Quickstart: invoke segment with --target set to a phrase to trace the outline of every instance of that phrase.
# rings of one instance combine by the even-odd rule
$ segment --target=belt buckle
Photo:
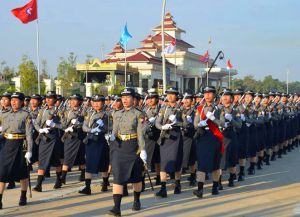
[[[7,134],[7,139],[13,139],[13,134]]]
[[[121,135],[121,139],[124,141],[126,141],[127,137],[126,139],[126,135]]]

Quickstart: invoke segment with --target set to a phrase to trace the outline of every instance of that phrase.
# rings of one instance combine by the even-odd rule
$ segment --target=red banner
[[[224,153],[225,149],[223,142],[223,136],[221,132],[218,127],[218,126],[215,125],[212,121],[208,119],[207,122],[209,129],[220,142],[221,143],[221,147],[220,151],[222,155]],[[203,105],[201,105],[198,107],[198,111],[200,115],[201,113],[201,120],[205,120],[207,119],[204,113],[204,110],[202,113],[203,107],[204,109]]]

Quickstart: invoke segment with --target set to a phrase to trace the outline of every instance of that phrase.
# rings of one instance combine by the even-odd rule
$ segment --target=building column
[[[85,83],[85,92],[86,96],[90,96],[88,97],[92,96],[93,92],[93,87],[92,83]]]
[[[195,77],[195,94],[197,92],[198,88],[198,77]]]

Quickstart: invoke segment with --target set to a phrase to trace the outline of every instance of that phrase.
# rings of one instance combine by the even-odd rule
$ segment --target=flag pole
[[[36,21],[36,32],[37,42],[36,46],[38,47],[36,47],[37,51],[36,49],[37,55],[37,63],[38,79],[38,93],[41,94],[40,76],[40,64],[39,49],[39,26],[38,21],[39,17]],[[37,13],[38,11],[38,5],[37,7]]]
[[[125,89],[127,86],[127,42],[125,45]]]
[[[177,47],[175,43],[175,84],[177,89],[177,60],[176,51]]]
[[[167,85],[166,82],[167,82],[166,75],[166,67],[165,54],[163,48],[164,50],[165,44],[164,27],[165,10],[166,6],[166,0],[163,0],[162,8],[161,23],[161,32],[162,54],[162,71],[163,87],[163,94],[165,93]]]
[[[229,67],[229,80],[228,87],[230,90],[231,86],[231,69]]]

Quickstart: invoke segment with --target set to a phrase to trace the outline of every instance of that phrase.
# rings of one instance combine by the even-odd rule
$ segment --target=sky
[[[212,0],[167,0],[166,10],[172,13],[178,26],[187,32],[182,38],[195,47],[192,51],[203,55],[208,48],[208,38],[212,37],[212,43],[209,48],[212,58],[221,50],[225,53],[225,60],[217,62],[218,65],[225,67],[227,58],[239,72],[239,78],[250,74],[259,80],[268,74],[285,81],[287,69],[290,71],[289,76],[289,81],[300,81],[299,73],[300,69],[300,0],[294,0]],[[46,59],[48,63],[48,70],[54,77],[60,57],[67,57],[70,51],[77,55],[78,62],[85,62],[86,55],[102,58],[101,46],[104,54],[110,52],[120,37],[123,27],[127,21],[129,32],[133,35],[133,39],[128,43],[128,49],[138,47],[141,41],[150,33],[152,28],[160,24],[162,0],[39,0],[40,59]],[[24,25],[11,14],[10,10],[25,5],[29,0],[0,0],[0,61],[5,60],[9,66],[17,67],[23,55],[27,55],[36,62],[36,22]]]

